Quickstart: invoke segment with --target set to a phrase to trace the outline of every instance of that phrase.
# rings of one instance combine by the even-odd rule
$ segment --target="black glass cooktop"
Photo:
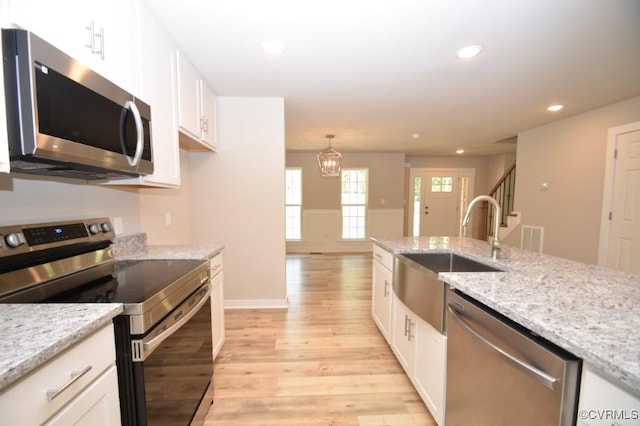
[[[205,262],[201,260],[128,260],[115,262],[112,273],[100,279],[49,299],[48,302],[116,303],[131,304],[144,302],[149,299]]]

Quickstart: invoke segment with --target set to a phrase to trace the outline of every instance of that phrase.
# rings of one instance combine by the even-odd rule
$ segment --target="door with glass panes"
[[[473,169],[439,169],[411,168],[410,172],[409,191],[410,198],[409,209],[409,236],[458,236],[462,234],[460,223],[473,189],[473,181],[474,173]],[[465,235],[472,235],[469,228]]]

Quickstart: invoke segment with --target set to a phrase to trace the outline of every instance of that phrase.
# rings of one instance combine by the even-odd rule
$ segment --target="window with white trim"
[[[341,199],[342,221],[342,239],[364,239],[366,235],[366,225],[368,182],[368,169],[342,169],[341,176]]]
[[[286,232],[286,240],[301,240],[301,220],[302,198],[302,168],[286,168],[285,173],[285,206],[286,222],[285,226]]]

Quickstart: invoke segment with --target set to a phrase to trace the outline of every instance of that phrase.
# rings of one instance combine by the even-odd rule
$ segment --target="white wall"
[[[140,213],[142,217],[142,230],[147,233],[147,242],[151,245],[182,244],[189,244],[193,242],[192,236],[191,215],[192,204],[189,156],[187,152],[180,150],[181,186],[177,189],[155,188],[140,188]]]
[[[515,203],[515,210],[522,212],[522,224],[544,227],[544,253],[593,264],[597,263],[601,214],[602,208],[606,147],[609,128],[640,120],[640,96],[546,125],[519,133],[518,138]],[[508,237],[507,244],[520,245],[518,229]],[[550,190],[540,190],[543,182],[549,183]]]
[[[225,245],[224,255],[225,307],[286,307],[284,187],[285,153],[284,132],[284,102],[282,98],[261,98],[219,97],[217,106],[218,134],[218,153],[191,153],[191,224],[194,243],[219,243]]]
[[[8,175],[0,174],[0,225],[37,223],[50,221],[96,217],[122,218],[123,233],[137,233],[142,231],[138,189],[94,185],[68,179],[47,180],[20,174],[13,173]]]

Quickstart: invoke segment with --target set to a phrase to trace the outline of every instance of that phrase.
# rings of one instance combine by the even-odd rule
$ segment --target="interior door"
[[[412,197],[409,208],[410,220],[410,236],[460,236],[460,225],[461,215],[465,208],[469,195],[469,190],[472,173],[465,169],[410,169],[410,193]]]
[[[640,129],[617,135],[615,150],[615,165],[609,235],[608,242],[608,252],[606,266],[612,269],[635,273],[640,273],[640,141]]]

